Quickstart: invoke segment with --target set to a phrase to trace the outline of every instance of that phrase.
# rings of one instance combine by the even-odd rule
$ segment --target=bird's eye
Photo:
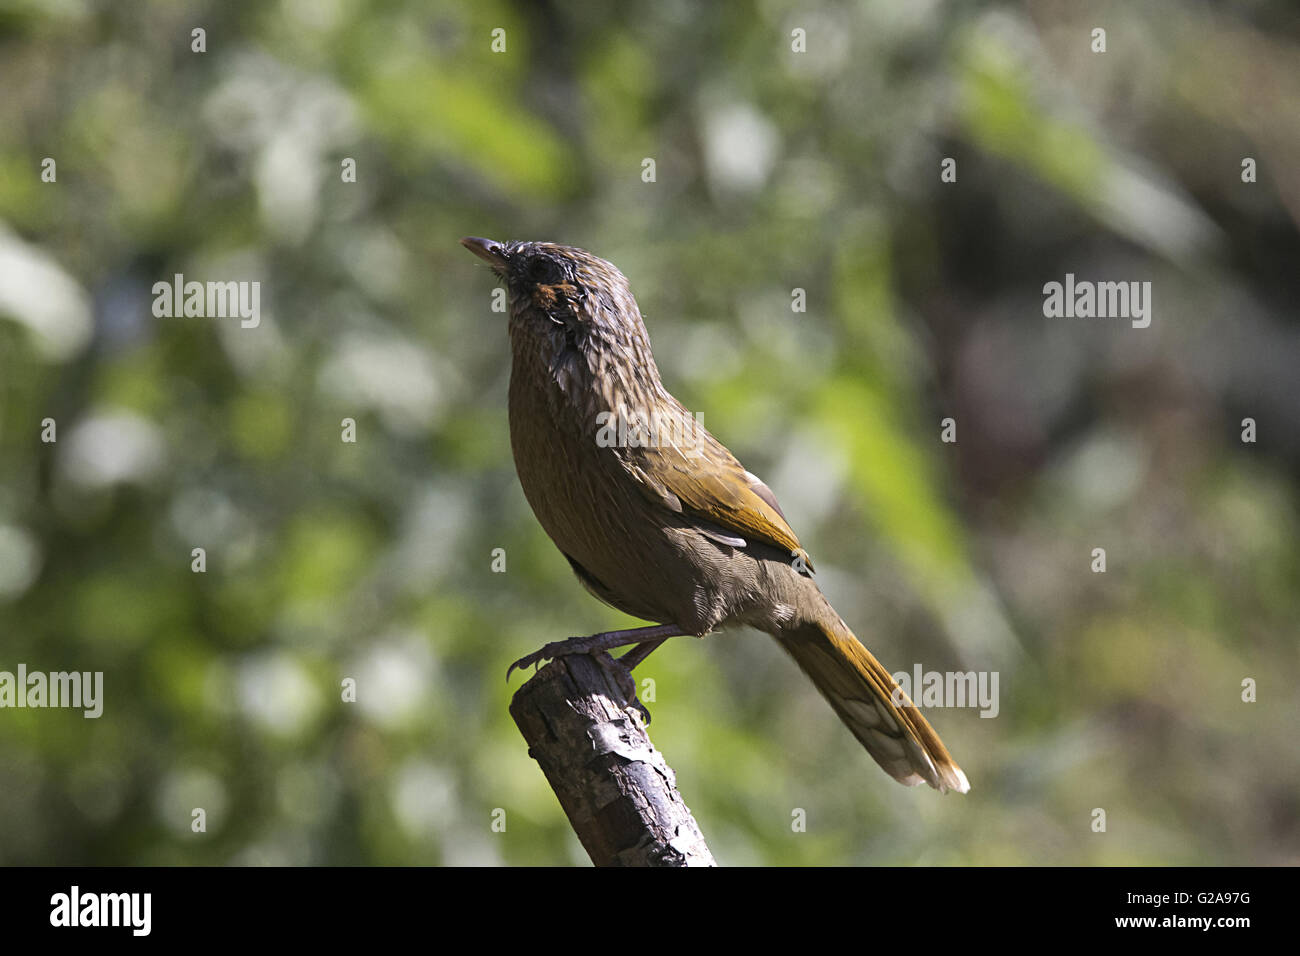
[[[549,258],[542,256],[538,256],[529,263],[528,270],[528,277],[531,282],[541,285],[553,285],[563,280],[563,272],[559,264]]]

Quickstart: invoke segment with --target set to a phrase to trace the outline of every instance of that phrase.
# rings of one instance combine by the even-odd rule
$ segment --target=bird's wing
[[[771,490],[753,474],[747,471],[725,447],[697,423],[686,441],[660,442],[650,447],[638,448],[628,462],[644,493],[650,498],[676,512],[691,515],[728,531],[778,547],[802,559],[811,567],[811,563],[785,518]],[[711,536],[728,544],[725,534]]]

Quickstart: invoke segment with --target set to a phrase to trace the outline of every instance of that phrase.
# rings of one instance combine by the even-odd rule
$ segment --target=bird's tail
[[[929,723],[886,670],[859,641],[819,593],[819,611],[809,619],[792,623],[773,635],[810,678],[841,719],[881,767],[896,780],[911,787],[924,782],[943,793],[950,789],[962,793],[969,791],[969,782]]]

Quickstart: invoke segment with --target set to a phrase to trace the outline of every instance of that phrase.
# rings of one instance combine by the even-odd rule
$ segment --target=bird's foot
[[[507,680],[514,670],[534,665],[543,660],[552,660],[558,657],[583,653],[590,654],[632,644],[651,645],[647,650],[635,649],[626,656],[625,669],[629,670],[668,637],[685,633],[673,625],[653,625],[648,627],[605,632],[548,643],[540,649],[515,661],[507,670]]]
[[[603,650],[598,639],[606,635],[600,634],[584,637],[575,637],[560,641],[548,643],[538,650],[515,661],[507,670],[507,680],[514,670],[535,666],[543,660],[553,660],[559,657]]]
[[[642,717],[647,725],[651,716],[636,694],[636,683],[631,671],[668,638],[686,633],[675,625],[661,624],[648,627],[606,632],[549,643],[538,650],[514,662],[507,671],[507,680],[514,670],[536,665],[541,661],[576,654],[591,654],[612,679],[625,699]],[[631,644],[638,645],[615,660],[605,651]]]
[[[538,650],[517,660],[509,666],[507,680],[514,670],[535,666],[542,661],[578,654],[590,654],[613,680],[615,686],[631,706],[638,711],[647,725],[650,721],[650,713],[639,700],[636,691],[636,683],[630,669],[645,656],[634,652],[623,656],[632,658],[632,666],[624,662],[624,658],[615,659],[606,652],[610,646],[619,646],[631,642],[625,635],[612,632],[548,643]]]

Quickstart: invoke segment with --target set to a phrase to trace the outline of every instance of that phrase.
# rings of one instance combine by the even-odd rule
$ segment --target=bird
[[[901,784],[967,793],[970,783],[924,716],[831,606],[814,580],[814,568],[770,488],[746,468],[665,388],[660,376],[640,309],[625,277],[613,264],[577,247],[542,241],[500,241],[468,236],[460,243],[486,263],[506,287],[511,364],[507,403],[511,446],[520,486],[537,519],[586,589],[600,601],[652,624],[552,642],[515,662],[508,671],[569,655],[632,647],[616,659],[627,674],[667,640],[747,625],[775,637],[877,764]]]

